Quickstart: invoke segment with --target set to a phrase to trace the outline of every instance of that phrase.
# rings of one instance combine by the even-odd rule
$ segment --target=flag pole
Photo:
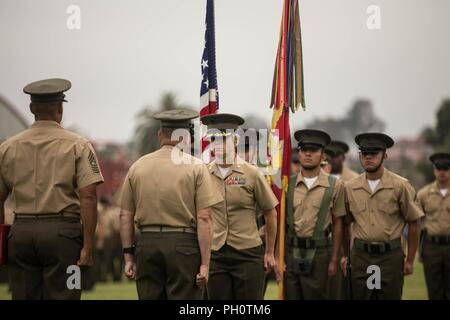
[[[304,94],[303,68],[301,39],[300,16],[298,0],[283,0],[283,7],[279,42],[275,64],[271,98],[271,108],[273,108],[272,125],[272,129],[278,130],[280,139],[276,139],[274,143],[278,151],[274,159],[277,160],[275,164],[280,173],[275,175],[272,188],[279,201],[278,214],[278,240],[277,249],[279,274],[281,278],[278,284],[278,295],[279,299],[284,299],[284,279],[285,255],[286,247],[285,243],[287,206],[286,201],[291,168],[291,154],[292,152],[289,119],[290,112],[294,113],[299,110],[301,105],[305,109]]]
[[[280,273],[281,278],[278,287],[278,298],[283,301],[284,297],[284,272],[285,250],[285,240],[284,242],[285,236],[285,212],[286,202],[285,200],[286,194],[284,186],[281,191],[280,215],[279,220],[280,221],[279,226],[279,237],[278,241],[279,247],[279,259],[278,266]]]

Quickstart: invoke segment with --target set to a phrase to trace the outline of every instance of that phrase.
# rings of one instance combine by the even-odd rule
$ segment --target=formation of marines
[[[140,158],[131,166],[122,186],[114,198],[121,212],[114,222],[102,221],[99,233],[104,235],[103,225],[113,222],[120,231],[125,275],[136,282],[139,299],[263,299],[268,276],[272,274],[284,284],[284,299],[401,299],[404,275],[412,274],[417,250],[423,262],[429,299],[450,299],[450,153],[436,153],[430,157],[436,180],[416,193],[409,181],[384,167],[387,152],[394,144],[393,139],[384,133],[362,133],[355,137],[363,173],[357,174],[345,166],[345,154],[350,150],[347,144],[334,140],[324,131],[309,129],[295,131],[294,138],[298,141],[286,198],[286,238],[279,238],[276,207],[280,204],[270,188],[270,177],[261,174],[255,143],[239,139],[245,119],[234,114],[215,114],[202,117],[200,121],[208,127],[208,137],[215,161],[207,165],[190,154],[190,137],[197,112],[179,109],[154,114],[161,124],[157,138],[162,148]],[[93,265],[94,247],[109,245],[94,240],[97,218],[97,185],[104,182],[94,149],[86,139],[61,127],[65,93],[72,85],[65,79],[46,79],[29,84],[23,90],[31,97],[30,110],[36,119],[32,127],[0,144],[0,223],[4,223],[4,203],[9,195],[14,211],[14,221],[8,239],[8,272],[13,299],[80,299],[81,288],[67,286],[68,268],[77,267],[83,272]],[[380,271],[379,282],[369,286],[370,271],[375,267]],[[401,235],[407,225],[407,252],[403,251]],[[285,248],[285,262],[277,264],[277,258],[283,244]],[[245,151],[243,155],[236,152],[241,146]],[[268,139],[257,134],[257,139]]]

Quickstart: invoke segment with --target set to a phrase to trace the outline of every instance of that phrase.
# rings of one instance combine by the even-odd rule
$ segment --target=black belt
[[[373,254],[383,254],[394,250],[401,247],[401,239],[399,238],[386,242],[372,242],[366,241],[359,239],[356,238],[354,241],[354,246],[359,249],[365,251],[366,253]]]
[[[332,242],[330,238],[313,239],[312,237],[308,238],[294,237],[290,237],[288,241],[290,245],[296,248],[309,249],[321,247],[326,247],[330,246]]]
[[[147,226],[142,226],[139,228],[141,232],[145,233],[146,232],[156,232],[160,233],[177,232],[195,234],[197,233],[196,229],[189,227],[179,227],[163,226],[149,225]]]
[[[298,248],[307,249],[321,247],[327,247],[331,245],[332,244],[332,240],[330,236],[332,229],[331,223],[324,231],[324,238],[316,239],[311,238],[313,237],[306,237],[288,236],[288,243],[292,246]]]
[[[427,239],[433,243],[436,244],[441,245],[445,245],[450,244],[450,236],[443,235],[441,236],[435,236],[427,235]]]
[[[80,219],[80,215],[76,213],[64,212],[60,212],[62,213],[52,213],[32,214],[14,214],[14,219],[33,219],[37,220],[40,219],[46,219],[65,218],[69,218]]]

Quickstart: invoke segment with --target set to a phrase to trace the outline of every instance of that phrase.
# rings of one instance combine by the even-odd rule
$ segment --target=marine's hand
[[[264,263],[265,273],[268,274],[273,271],[277,271],[276,265],[276,261],[273,253],[265,253],[264,258]]]
[[[196,277],[196,283],[198,287],[203,288],[207,284],[209,276],[209,266],[205,265],[201,265],[199,271],[199,272]]]
[[[124,272],[127,278],[131,279],[135,279],[136,275],[136,265],[135,260],[133,255],[129,254],[125,254],[124,257],[125,261]]]
[[[80,252],[80,257],[78,261],[77,260],[77,265],[81,267],[89,267],[93,265],[93,260],[92,249],[85,247],[83,247]]]
[[[344,256],[343,255],[340,261],[340,266],[344,276],[347,276],[347,272],[349,265],[348,266],[349,260],[348,262],[348,257]]]
[[[330,260],[328,267],[328,277],[330,277],[330,278],[335,276],[337,271],[338,265],[338,264],[337,260]]]
[[[406,261],[405,260],[404,269],[404,275],[411,275],[413,272],[413,263]]]

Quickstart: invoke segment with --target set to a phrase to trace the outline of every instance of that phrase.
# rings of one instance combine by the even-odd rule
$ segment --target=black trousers
[[[138,295],[140,300],[201,300],[204,292],[196,286],[196,275],[198,274],[201,262],[201,256],[196,234],[172,232],[145,232],[140,235],[136,251],[136,282]]]
[[[284,296],[286,300],[323,300],[328,299],[328,267],[330,259],[331,247],[324,247],[316,248],[316,251],[313,262],[313,269],[310,275],[300,275],[293,271],[293,248],[290,246],[286,246],[286,271],[284,274]]]
[[[264,248],[262,245],[257,247],[243,250],[238,250],[225,244],[219,251],[212,251],[211,259],[210,274],[208,285],[208,298],[212,300],[221,300],[225,299],[230,300],[249,300],[262,300],[264,293],[264,282],[265,278],[264,263]]]
[[[82,224],[76,219],[56,217],[55,218],[37,219],[32,218],[16,219],[8,236],[8,270],[10,286],[12,293],[12,299],[30,300],[43,299],[80,299],[82,290],[76,288],[76,280],[72,281],[70,277],[78,275],[70,266],[76,266],[82,246],[83,238]],[[81,271],[78,280],[81,284]]]
[[[437,244],[433,243],[427,239],[425,239],[423,254],[423,261],[425,277],[428,293],[429,300],[450,300],[450,244]]]
[[[351,277],[354,300],[400,300],[402,296],[404,277],[403,273],[404,259],[404,254],[402,248],[398,248],[384,254],[370,254],[354,247],[351,254],[352,273]],[[380,289],[370,289],[367,284],[368,278],[375,273],[368,274],[368,266],[375,266],[379,267],[380,273]]]

